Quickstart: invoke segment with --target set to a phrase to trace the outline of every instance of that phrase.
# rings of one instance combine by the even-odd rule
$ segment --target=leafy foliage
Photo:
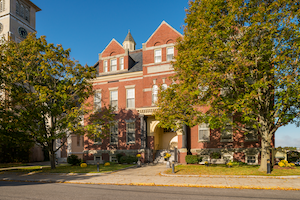
[[[102,118],[92,118],[96,121],[86,120],[90,123],[86,126],[82,123],[84,115],[89,116],[93,110],[88,106],[83,106],[84,102],[93,94],[92,85],[88,80],[95,77],[95,69],[87,66],[83,66],[70,58],[70,49],[65,50],[60,44],[56,46],[47,42],[44,36],[36,38],[35,34],[29,34],[25,40],[19,43],[12,41],[4,41],[0,48],[2,53],[0,59],[0,65],[1,75],[0,84],[7,97],[1,100],[1,105],[2,111],[0,118],[8,123],[0,127],[4,132],[11,129],[16,129],[21,133],[29,137],[33,141],[43,146],[45,150],[49,151],[51,163],[51,168],[55,168],[55,152],[61,148],[66,140],[72,133],[77,134],[82,134],[86,133],[89,135],[99,134],[98,129],[98,125],[106,121],[105,114],[110,113],[109,106],[103,113]],[[55,139],[63,139],[60,145],[54,147]],[[98,112],[91,114],[95,116]]]
[[[81,159],[79,159],[77,155],[71,154],[73,155],[68,156],[67,159],[67,163],[73,165],[73,166],[78,165],[78,166],[82,163]]]
[[[272,1],[262,0],[195,0],[189,2],[185,22],[184,37],[177,43],[178,54],[174,63],[174,68],[177,73],[172,79],[177,83],[159,94],[159,101],[158,105],[161,109],[157,113],[157,118],[165,128],[178,128],[181,122],[191,127],[204,122],[209,123],[211,128],[222,128],[234,114],[234,121],[229,123],[246,134],[254,131],[260,134],[262,149],[260,171],[267,171],[267,161],[270,157],[269,149],[275,132],[279,127],[292,123],[299,124],[300,114],[300,70],[299,66],[300,42],[299,3],[292,0],[276,0]]]

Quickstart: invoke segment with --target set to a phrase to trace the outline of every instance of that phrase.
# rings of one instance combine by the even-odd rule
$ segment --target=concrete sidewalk
[[[166,175],[162,173],[167,168],[163,165],[158,165],[154,166],[144,166],[140,168],[132,168],[116,172],[101,174],[96,173],[82,174],[48,174],[30,173],[26,174],[8,173],[0,172],[0,180],[5,181],[19,181],[36,182],[59,183],[88,184],[103,184],[126,185],[164,186],[191,187],[202,187],[225,188],[256,189],[294,190],[300,190],[300,176],[274,177],[250,176],[188,176]]]

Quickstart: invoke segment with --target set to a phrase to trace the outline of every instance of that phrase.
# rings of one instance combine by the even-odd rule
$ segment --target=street
[[[79,184],[44,183],[24,182],[18,182],[0,181],[0,200],[11,200],[16,199],[20,200],[27,199],[57,199],[61,200],[78,199],[82,200],[87,199],[103,199],[107,200],[114,199],[143,199],[147,200],[158,199],[211,199],[233,200],[236,199],[240,200],[247,199],[295,199],[299,199],[300,195],[300,191],[258,190],[223,189],[211,188],[193,188],[181,187],[133,186],[103,185]]]

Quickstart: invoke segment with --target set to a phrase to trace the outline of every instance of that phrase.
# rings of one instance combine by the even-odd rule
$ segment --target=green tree
[[[157,118],[166,126],[173,127],[180,121],[190,126],[204,122],[208,122],[211,128],[223,128],[225,123],[231,123],[235,129],[250,133],[256,130],[260,134],[261,142],[261,160],[260,171],[267,171],[267,161],[270,157],[271,142],[275,132],[280,127],[294,122],[299,125],[300,107],[300,90],[299,61],[300,45],[299,2],[291,0],[195,0],[189,2],[185,20],[184,37],[177,43],[178,55],[174,64],[174,68],[177,73],[173,78],[177,84],[172,86],[167,90],[160,93],[158,106],[162,108],[157,114]],[[233,123],[228,119],[234,117]]]
[[[2,53],[0,61],[0,65],[3,77],[2,82],[7,96],[2,104],[3,115],[0,118],[6,117],[6,122],[14,122],[14,129],[27,136],[33,141],[39,144],[49,151],[49,155],[51,163],[51,169],[55,168],[55,153],[65,144],[62,141],[61,146],[55,146],[56,139],[61,139],[65,140],[71,133],[77,134],[100,135],[98,130],[99,124],[106,124],[107,118],[114,117],[109,106],[105,111],[106,117],[96,118],[91,122],[90,114],[95,115],[100,112],[90,113],[94,110],[88,105],[84,105],[88,98],[93,94],[92,85],[88,80],[95,77],[95,69],[87,66],[83,66],[69,58],[70,50],[64,50],[60,44],[56,46],[47,42],[44,36],[36,38],[35,34],[30,34],[25,40],[19,43],[12,41],[5,42],[1,45],[0,50]],[[83,116],[88,116],[88,124],[84,127],[83,120]],[[9,123],[1,129],[8,131],[13,124]]]

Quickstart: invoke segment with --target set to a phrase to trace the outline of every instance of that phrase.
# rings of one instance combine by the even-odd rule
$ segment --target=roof
[[[96,70],[97,71],[96,76],[97,77],[107,76],[116,74],[127,73],[141,71],[143,71],[143,53],[142,49],[138,49],[140,50],[134,50],[136,51],[129,52],[129,58],[130,62],[129,63],[129,67],[128,71],[124,71],[120,72],[121,71],[116,71],[115,73],[103,74],[99,74],[99,61],[96,62],[93,66]]]
[[[35,8],[36,12],[41,11],[41,9],[39,7],[29,0],[24,0],[31,5],[31,6]]]
[[[127,35],[123,42],[128,41],[134,42],[136,44],[130,32],[130,30],[129,30]]]

